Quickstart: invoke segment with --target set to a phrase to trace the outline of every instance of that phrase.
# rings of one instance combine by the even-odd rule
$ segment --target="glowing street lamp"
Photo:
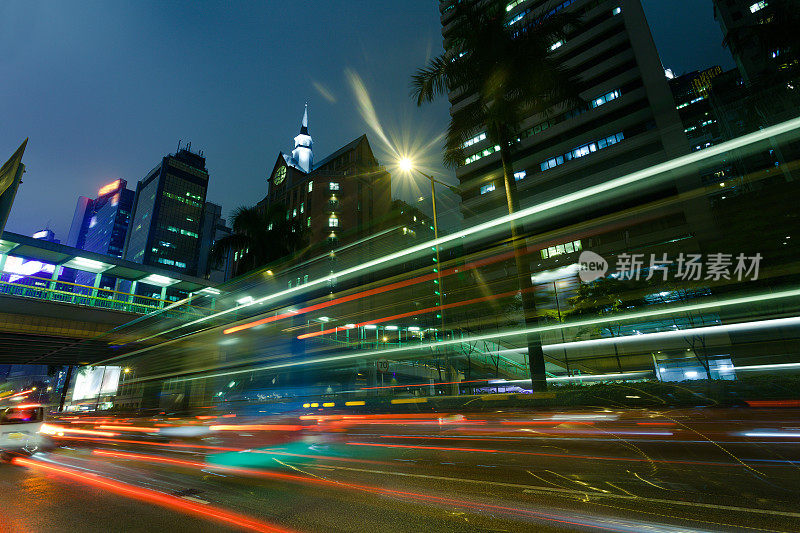
[[[446,187],[457,194],[461,192],[458,188],[438,180],[431,175],[427,174],[414,165],[414,163],[409,157],[402,157],[396,162],[399,169],[412,175],[414,170],[421,175],[429,180],[431,184],[434,239],[438,240],[438,223],[436,205],[435,186],[437,183]],[[441,266],[438,242],[435,248],[436,269],[438,290],[435,292],[438,297],[439,311],[437,317],[441,319],[441,330],[443,336],[445,331],[444,324],[443,295],[444,291],[444,287],[440,272]],[[445,350],[445,367],[449,369],[448,357]]]

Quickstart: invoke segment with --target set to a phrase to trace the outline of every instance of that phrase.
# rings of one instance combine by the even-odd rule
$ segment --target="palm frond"
[[[448,85],[448,62],[452,62],[443,54],[431,59],[427,66],[418,69],[412,77],[411,86],[411,94],[414,99],[419,107],[424,103],[433,101],[437,97],[443,95],[447,91]]]

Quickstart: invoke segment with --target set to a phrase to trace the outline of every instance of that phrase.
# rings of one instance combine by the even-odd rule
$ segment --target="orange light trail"
[[[398,319],[430,313],[440,310],[448,309],[481,302],[498,299],[515,295],[521,291],[516,290],[503,293],[480,297],[462,301],[407,312],[371,320],[355,324],[354,327],[360,327]],[[332,328],[330,329],[298,335],[297,339],[303,339],[320,336],[326,334],[332,333],[343,328]],[[534,286],[523,290],[527,292],[535,290]]]
[[[159,428],[151,427],[141,427],[122,425],[101,425],[96,427],[97,429],[106,430],[113,430],[129,432],[152,433],[157,433],[160,431]]]
[[[45,423],[41,427],[41,432],[48,434],[52,434],[61,432],[64,433],[70,433],[105,437],[115,437],[119,435],[118,433],[103,431],[98,431],[75,428],[59,426]]]
[[[521,516],[532,517],[547,521],[565,524],[584,526],[611,531],[628,531],[615,529],[605,525],[598,525],[576,522],[570,518],[523,509],[455,499],[404,491],[318,478],[313,478],[278,472],[235,467],[216,466],[203,463],[174,459],[170,459],[147,455],[115,452],[107,452],[99,450],[95,454],[139,460],[169,463],[181,466],[204,469],[214,469],[247,475],[298,482],[307,484],[329,486],[354,490],[375,494],[381,494],[412,499],[427,503],[448,504],[470,509],[482,508],[511,513]]]
[[[166,443],[142,441],[121,439],[107,438],[97,437],[99,438],[72,436],[68,436],[54,436],[55,439],[62,440],[79,440],[100,442],[144,445],[173,448],[184,448],[223,451],[244,451],[240,448],[225,447],[177,443]]]
[[[519,425],[523,426],[528,425],[548,425],[555,426],[555,425],[568,424],[594,425],[595,421],[590,421],[570,420],[566,421],[560,420],[554,420],[540,420],[510,421],[506,420],[500,421],[500,425]]]
[[[254,425],[243,424],[241,425],[213,425],[209,427],[210,430],[215,431],[235,431],[239,430],[246,431],[301,431],[305,426],[297,425],[272,425],[266,424]]]
[[[319,460],[325,460],[365,464],[387,465],[389,463],[384,462],[342,457],[298,454],[277,450],[260,450],[245,448],[228,447],[179,443],[165,443],[106,438],[100,438],[72,436],[52,436],[56,439],[61,440],[61,439],[100,442],[112,444],[129,444],[153,446],[163,448],[173,448],[216,451],[221,452],[243,452],[296,457]]]
[[[53,474],[75,481],[127,497],[158,505],[189,514],[230,524],[253,531],[272,533],[289,533],[290,530],[260,521],[250,517],[205,504],[200,504],[156,491],[105,478],[93,473],[71,469],[22,458],[13,458],[12,463],[17,465],[44,470]]]
[[[427,274],[410,279],[363,291],[350,295],[302,308],[292,312],[288,312],[246,323],[223,330],[223,334],[231,334],[257,326],[293,316],[325,308],[370,296],[402,288],[427,281],[431,281],[440,277],[445,277],[457,273],[477,268],[514,257],[514,252],[507,252],[488,258],[466,264],[462,266],[445,269],[437,273]]]

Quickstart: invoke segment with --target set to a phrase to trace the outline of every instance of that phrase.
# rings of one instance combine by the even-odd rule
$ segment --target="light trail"
[[[381,266],[386,266],[396,260],[405,258],[433,247],[440,247],[445,244],[457,242],[466,237],[474,236],[482,232],[499,228],[506,228],[511,222],[537,215],[609,192],[653,178],[653,184],[672,178],[670,172],[717,157],[723,156],[728,152],[800,129],[800,118],[795,118],[702,150],[698,151],[592,186],[543,202],[468,228],[360,264],[316,279],[310,279],[302,285],[286,289],[222,311],[181,324],[166,330],[137,340],[141,342],[225,315],[249,306],[259,305],[270,301],[279,300],[287,296],[309,292],[313,288],[326,284],[335,279],[342,278]]]
[[[430,307],[371,320],[354,324],[353,327],[361,327],[365,326],[412,316],[417,316],[442,310],[454,308],[481,302],[514,296],[520,293],[519,289],[508,292],[475,298],[458,302]],[[296,337],[301,340],[335,332],[342,328],[335,328],[300,335]],[[532,287],[521,292],[531,292],[536,289]]]
[[[489,258],[469,263],[462,266],[449,268],[436,272],[420,276],[399,282],[392,283],[384,286],[366,290],[353,294],[288,312],[239,325],[223,330],[223,334],[230,334],[281,319],[290,317],[348,302],[421,283],[446,277],[458,273],[482,267],[514,257],[514,252],[507,252]],[[335,331],[336,329],[330,329],[317,334],[329,333]],[[389,320],[393,317],[379,319],[379,321]],[[511,295],[516,293],[512,291],[505,295]],[[407,314],[403,316],[411,316]],[[338,329],[346,329],[342,327]]]
[[[304,429],[304,426],[300,425],[259,424],[243,424],[241,425],[213,425],[208,428],[212,431],[299,431]]]
[[[275,455],[308,459],[335,461],[362,464],[367,464],[386,465],[387,463],[380,461],[343,457],[293,453],[280,450],[272,450],[232,447],[179,443],[168,443],[141,441],[109,438],[68,436],[57,436],[56,440],[75,440],[95,442],[100,442],[110,444],[129,444],[151,446],[162,448],[173,448],[182,450],[187,449],[220,452],[242,452],[271,455]]]
[[[741,463],[730,463],[706,461],[674,460],[643,458],[639,457],[635,458],[562,454],[539,452],[533,452],[511,451],[494,449],[427,446],[357,442],[346,442],[347,445],[355,446],[408,449],[412,450],[435,451],[481,453],[505,455],[514,455],[533,456],[553,458],[608,461],[623,462],[671,464],[730,467],[749,467]],[[787,467],[781,464],[764,464],[758,466]]]
[[[66,433],[70,433],[106,437],[115,437],[119,435],[119,433],[104,431],[100,431],[81,429],[45,423],[40,428],[40,432],[50,435],[62,436]]]
[[[100,425],[95,428],[102,430],[111,430],[127,432],[148,433],[159,433],[161,429],[154,427],[141,427],[122,425]]]
[[[612,316],[566,323],[490,333],[455,339],[445,340],[424,344],[416,344],[400,347],[338,355],[298,361],[289,361],[239,370],[234,370],[206,375],[176,378],[175,381],[189,381],[283,368],[376,356],[384,358],[397,354],[420,350],[442,348],[448,346],[551,331],[557,331],[561,329],[596,325],[608,322],[620,322],[684,312],[721,308],[800,296],[800,289],[788,290],[754,296],[739,297],[726,300],[700,303]],[[800,324],[800,317],[754,321],[730,325],[710,326],[720,332],[730,330],[745,329],[747,325],[754,325],[758,328],[769,328]],[[152,376],[146,379],[171,377],[175,374],[163,374],[156,376]],[[572,377],[547,378],[549,379],[562,380],[577,379]],[[588,379],[590,375],[581,375],[581,379]],[[693,329],[679,330],[685,334]],[[643,372],[633,373],[643,375]],[[211,367],[204,370],[213,370]],[[196,369],[199,372],[205,369]]]
[[[39,469],[77,482],[124,496],[197,516],[206,519],[210,519],[249,530],[268,533],[289,533],[291,530],[266,523],[247,516],[206,504],[201,505],[188,500],[153,490],[106,478],[91,472],[81,471],[33,460],[21,458],[14,458],[11,463],[34,469]]]
[[[479,502],[434,496],[426,494],[325,479],[317,477],[301,476],[279,472],[235,467],[218,466],[211,464],[139,454],[128,454],[116,452],[108,452],[97,455],[105,455],[134,460],[149,461],[204,470],[218,470],[250,476],[297,482],[305,484],[317,485],[354,490],[375,494],[394,496],[430,504],[432,503],[453,505],[473,511],[477,509],[485,509],[509,513],[519,516],[534,518],[550,522],[587,527],[609,531],[628,532],[638,531],[638,529],[618,529],[599,523],[579,522],[573,517],[567,517],[525,509],[502,506]]]

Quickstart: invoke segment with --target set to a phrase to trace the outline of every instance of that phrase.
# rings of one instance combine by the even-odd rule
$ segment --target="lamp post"
[[[411,175],[415,171],[430,181],[432,197],[432,206],[434,238],[438,241],[438,220],[437,216],[435,186],[437,183],[446,187],[456,193],[460,193],[459,189],[441,181],[415,167],[413,161],[407,158],[403,158],[398,161],[399,168]],[[441,335],[445,336],[443,300],[444,289],[441,274],[441,266],[438,242],[434,246],[436,262],[436,279],[438,287],[439,318],[441,319]],[[446,370],[446,374],[450,373],[449,359],[445,350],[444,357]],[[458,387],[451,385],[451,393],[454,388],[457,395]],[[453,381],[453,375],[447,381]]]

